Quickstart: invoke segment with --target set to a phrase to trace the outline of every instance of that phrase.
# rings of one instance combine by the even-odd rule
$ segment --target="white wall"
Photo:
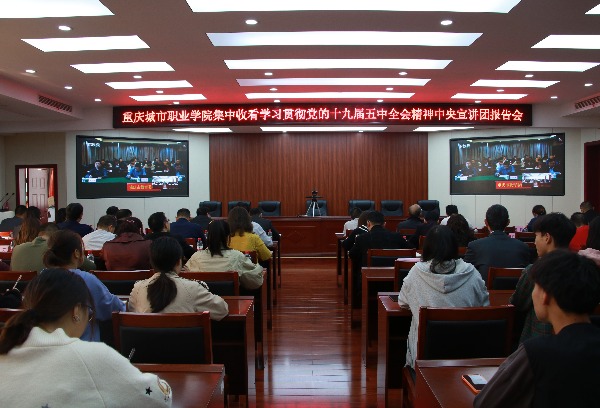
[[[66,174],[67,186],[67,203],[78,202],[84,206],[84,214],[82,222],[95,227],[98,219],[105,214],[108,207],[113,205],[122,208],[127,208],[146,225],[148,217],[155,212],[162,211],[173,221],[179,208],[188,208],[194,215],[200,201],[209,200],[210,193],[209,160],[209,139],[208,135],[177,132],[136,131],[132,130],[99,130],[97,131],[83,131],[67,133],[65,146],[67,161],[67,170]],[[189,197],[178,197],[164,198],[160,197],[144,198],[114,198],[92,199],[76,199],[76,135],[138,138],[186,140],[189,142],[189,178],[192,182],[189,187]]]
[[[562,212],[569,215],[578,210],[583,197],[583,157],[582,134],[587,141],[600,139],[600,131],[583,129],[539,128],[503,128],[499,129],[443,132],[433,132],[428,135],[428,143],[429,152],[428,161],[428,183],[429,199],[436,199],[440,201],[440,207],[443,214],[446,205],[451,204],[457,205],[460,211],[476,228],[484,225],[485,213],[488,207],[498,203],[503,205],[508,209],[511,220],[511,225],[523,226],[531,219],[531,210],[534,205],[539,204],[543,205],[548,212]],[[455,138],[542,134],[550,132],[564,132],[566,136],[566,165],[565,196],[524,196],[502,195],[450,195],[450,159],[449,140]]]

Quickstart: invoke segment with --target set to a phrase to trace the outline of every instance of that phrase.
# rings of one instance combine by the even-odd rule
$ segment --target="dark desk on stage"
[[[472,408],[475,395],[464,383],[460,377],[464,374],[480,374],[489,381],[496,372],[498,367],[504,360],[503,358],[491,358],[489,359],[447,360],[417,360],[416,365],[416,389],[415,408]]]
[[[217,364],[208,365],[190,364],[133,364],[143,372],[153,373],[168,382],[172,390],[173,395],[172,408],[216,408],[225,406],[224,381],[225,370],[223,365]]]

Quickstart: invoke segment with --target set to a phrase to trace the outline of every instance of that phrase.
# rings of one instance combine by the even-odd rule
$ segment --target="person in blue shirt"
[[[48,268],[62,268],[67,269],[78,275],[83,279],[87,286],[94,303],[95,317],[85,330],[83,334],[80,338],[84,340],[98,342],[100,341],[100,332],[98,321],[106,321],[112,319],[112,311],[125,311],[125,304],[116,296],[109,292],[107,288],[97,277],[90,273],[80,270],[85,258],[85,253],[82,240],[80,236],[74,232],[69,230],[61,230],[54,233],[48,240],[48,249],[44,255],[44,265]]]
[[[100,161],[95,161],[94,166],[94,168],[93,168],[87,172],[85,177],[88,178],[102,178],[107,177],[107,171],[106,169],[102,167],[102,165]]]
[[[141,163],[137,162],[130,170],[127,176],[126,177],[130,179],[131,178],[139,178],[143,176],[146,176],[146,172],[144,168],[142,168]]]
[[[507,175],[513,175],[515,174],[515,170],[513,164],[512,166],[508,160],[504,162],[502,167],[497,170],[496,176]]]
[[[190,222],[191,216],[190,210],[186,208],[182,208],[178,210],[176,217],[176,221],[170,224],[170,231],[172,234],[179,235],[185,238],[201,239],[204,244],[206,237],[205,239],[204,233],[201,226],[195,223]]]

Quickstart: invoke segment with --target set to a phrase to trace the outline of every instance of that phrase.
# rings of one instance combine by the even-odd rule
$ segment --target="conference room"
[[[144,223],[157,211],[174,220],[181,207],[194,211],[204,202],[220,202],[212,219],[227,219],[231,203],[248,202],[251,209],[263,202],[278,202],[276,212],[262,211],[281,235],[267,276],[270,290],[265,295],[263,342],[243,350],[236,373],[243,375],[228,399],[230,406],[401,406],[403,355],[379,356],[385,349],[385,327],[405,328],[407,313],[380,296],[398,295],[399,282],[392,264],[363,274],[369,308],[354,310],[348,299],[348,272],[352,267],[339,243],[352,208],[367,201],[365,209],[383,211],[389,201],[396,205],[386,217],[385,228],[391,231],[409,215],[408,208],[422,200],[436,201],[441,217],[450,203],[477,229],[485,231],[486,210],[495,203],[506,207],[516,232],[529,223],[534,205],[570,216],[586,200],[600,207],[599,59],[597,53],[598,1],[523,0],[435,2],[304,2],[300,4],[224,1],[211,4],[197,0],[153,1],[82,0],[58,2],[51,7],[34,0],[0,4],[2,62],[0,66],[0,208],[0,218],[10,218],[17,205],[40,207],[44,221],[54,221],[58,210],[76,202],[84,207],[81,223],[95,227],[110,205],[129,210]],[[254,344],[256,311],[249,313],[249,299],[228,300],[231,316],[248,335],[242,340]],[[483,368],[453,358],[461,374],[480,374],[489,379],[502,360],[484,362]],[[492,305],[506,305],[511,294],[490,295]],[[461,381],[455,387],[470,401],[474,395]],[[426,363],[421,374],[436,373],[433,363]],[[173,406],[178,405],[178,391],[173,383]],[[223,336],[217,354],[226,355]]]

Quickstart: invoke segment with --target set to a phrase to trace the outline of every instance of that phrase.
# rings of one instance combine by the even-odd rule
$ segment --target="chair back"
[[[319,211],[315,211],[315,215],[326,216],[328,215],[327,202],[327,200],[323,200],[319,199],[317,201],[318,208],[319,206]],[[310,205],[312,201],[313,200],[306,200],[306,211],[308,211]],[[306,215],[312,216],[312,211]]]
[[[515,233],[516,229],[515,226],[507,226],[504,230],[504,232],[508,234],[509,233]]]
[[[416,229],[400,229],[399,232],[402,235],[407,238],[412,235],[416,232]]]
[[[213,217],[221,217],[222,215],[222,202],[220,201],[204,201],[199,203],[199,207],[203,206],[207,207],[212,218]]]
[[[534,242],[535,240],[535,233],[533,232],[515,232],[515,238],[527,243],[528,242]]]
[[[228,212],[232,210],[231,209],[235,207],[240,206],[244,208],[248,211],[250,210],[251,206],[251,201],[248,201],[239,200],[235,201],[229,201],[228,204]]]
[[[394,279],[394,291],[397,292],[401,290],[403,282],[410,270],[419,260],[417,257],[412,259],[396,259],[394,265],[395,274]]]
[[[31,280],[37,275],[37,271],[0,271],[0,292],[2,293],[13,288],[20,275],[21,278],[16,287],[22,294],[26,287]]]
[[[134,353],[131,359],[131,363],[176,364],[212,364],[212,347],[210,313],[205,311],[196,313],[145,313],[113,312],[112,318],[115,349],[127,358],[134,348]]]
[[[103,271],[94,270],[89,271],[96,276],[107,288],[112,294],[119,295],[130,295],[134,285],[138,281],[148,279],[153,275],[153,272],[149,270],[127,271]]]
[[[384,216],[403,216],[403,201],[399,200],[381,200],[380,203],[381,211]]]
[[[183,272],[179,273],[179,277],[191,280],[202,281],[206,283],[211,293],[221,296],[239,296],[239,275],[237,271],[209,272],[200,272],[193,271],[189,272]]]
[[[0,236],[1,238],[10,237],[11,235],[11,231],[0,231]]]
[[[394,263],[397,258],[411,258],[416,256],[416,249],[368,249],[367,254],[367,266],[394,266]]]
[[[419,200],[418,199],[417,204],[421,207],[422,211],[432,211],[436,210],[439,215],[440,211],[439,202],[438,200]]]
[[[486,285],[488,290],[513,290],[516,288],[518,281],[522,274],[523,268],[511,268],[489,267],[488,272],[488,276]]]
[[[513,305],[503,306],[473,307],[463,308],[432,308],[420,307],[417,350],[417,359],[459,359],[507,357],[511,352],[512,334],[515,314]]]
[[[423,248],[426,237],[425,235],[420,235],[419,238],[419,242],[418,246],[419,250],[422,250]]]
[[[2,328],[10,318],[19,313],[23,311],[23,309],[0,308],[0,328]]]
[[[185,242],[189,245],[193,247],[195,249],[197,245],[197,239],[193,238],[185,238]]]
[[[460,258],[463,258],[467,251],[468,247],[464,246],[466,247],[458,247],[458,254]]]
[[[484,238],[488,236],[489,236],[489,232],[478,232],[474,233],[475,238],[478,239]],[[483,230],[478,230],[481,231]]]
[[[258,203],[258,207],[260,210],[263,216],[280,216],[281,214],[281,202],[279,201],[259,201]]]
[[[375,202],[372,200],[349,200],[348,203],[348,213],[349,215],[354,207],[358,208],[362,211],[371,211],[375,210]]]

